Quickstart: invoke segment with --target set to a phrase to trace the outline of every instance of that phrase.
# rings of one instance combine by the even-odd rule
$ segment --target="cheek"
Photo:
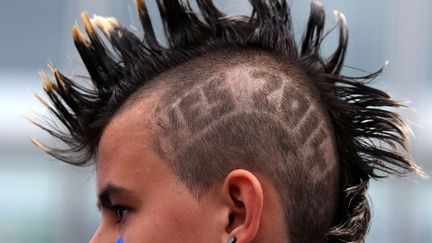
[[[145,208],[142,212],[138,213],[132,217],[125,233],[125,242],[143,243],[158,242],[174,242],[178,243],[201,242],[216,242],[217,237],[215,233],[216,228],[212,226],[212,220],[207,213],[206,205],[194,201],[193,199],[186,197],[181,193],[176,195],[171,192],[162,195],[161,200],[148,201]]]

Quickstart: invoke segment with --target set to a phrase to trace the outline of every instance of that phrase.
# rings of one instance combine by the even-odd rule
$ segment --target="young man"
[[[88,88],[66,77],[51,67],[55,82],[44,75],[44,88],[51,102],[44,102],[63,125],[64,130],[40,126],[66,144],[66,149],[48,148],[34,140],[34,143],[56,158],[77,165],[96,163],[97,187],[102,215],[102,221],[91,242],[212,242],[307,242],[363,242],[370,220],[370,212],[366,196],[369,179],[412,171],[422,174],[399,150],[405,148],[407,127],[399,115],[385,108],[401,106],[384,92],[366,85],[365,80],[374,79],[382,70],[364,77],[348,77],[341,75],[349,34],[344,16],[336,12],[340,34],[339,45],[331,57],[321,57],[320,48],[324,34],[325,13],[321,3],[312,2],[310,17],[300,47],[296,44],[293,33],[289,7],[285,0],[251,0],[253,11],[252,16],[227,16],[216,8],[211,0],[197,0],[199,10],[193,10],[187,1],[157,0],[168,43],[166,47],[156,39],[144,0],[137,0],[137,7],[144,31],[143,40],[111,18],[81,16],[88,39],[74,25],[73,34],[76,46],[91,77],[92,87]],[[107,47],[97,32],[98,27],[112,47]]]

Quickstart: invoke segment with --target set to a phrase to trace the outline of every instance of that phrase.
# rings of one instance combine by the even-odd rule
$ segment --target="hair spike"
[[[155,52],[159,52],[162,48],[159,43],[156,37],[152,23],[152,22],[149,15],[147,7],[144,0],[136,0],[136,4],[141,24],[144,31],[144,39],[149,48],[149,50],[151,50]]]
[[[50,150],[46,146],[41,143],[36,139],[34,138],[30,138],[30,140],[34,145],[42,150],[47,153],[49,153]],[[36,125],[37,123],[37,122],[29,120],[31,122]]]
[[[197,2],[200,9],[202,15],[207,24],[209,25],[212,32],[212,36],[216,36],[221,38],[226,41],[239,41],[243,39],[242,31],[239,31],[239,24],[243,21],[233,21],[233,19],[229,19],[227,15],[222,12],[218,9],[217,9],[212,0],[198,0]]]
[[[261,46],[270,48],[279,53],[295,58],[298,56],[298,53],[294,37],[293,38],[292,23],[290,13],[290,9],[285,0],[265,1],[267,0],[250,0],[253,8],[253,12],[256,18],[251,18],[252,23],[257,26],[249,39],[252,44],[257,44]]]
[[[221,26],[220,26],[222,17],[223,18],[227,16],[223,13],[218,9],[217,9],[212,0],[198,0],[197,3],[202,15],[209,25],[211,25],[213,32],[218,32],[217,30],[221,31],[220,30]]]
[[[72,34],[73,36],[73,40],[74,40],[76,44],[77,42],[84,46],[88,47],[92,44],[87,40],[86,40],[84,36],[79,29],[79,28],[76,22],[73,26]]]
[[[93,25],[98,27],[111,42],[112,40],[112,35],[114,31],[114,29],[118,27],[120,25],[118,20],[112,17],[103,17],[96,15],[92,15],[94,16],[90,19],[90,23]]]
[[[209,34],[208,26],[204,25],[193,12],[190,6],[188,1],[176,0],[157,0],[158,5],[161,16],[164,24],[166,36],[167,36],[169,44],[171,48],[180,47],[184,47],[198,44],[202,42],[202,40],[207,38]]]
[[[86,32],[90,39],[93,45],[101,47],[102,45],[102,43],[93,27],[93,25],[89,17],[88,11],[87,13],[86,11],[82,13],[80,17]]]
[[[305,32],[303,38],[301,52],[301,56],[305,56],[312,55],[319,56],[321,42],[323,37],[324,28],[325,20],[325,11],[323,5],[317,1],[313,0],[311,4],[311,8],[308,22],[306,31]]]
[[[334,13],[337,19],[337,23],[339,27],[339,43],[338,47],[331,57],[330,57],[325,66],[326,72],[334,74],[340,74],[341,69],[342,69],[348,44],[348,29],[346,20],[345,15],[335,10]]]
[[[101,30],[110,42],[113,48],[121,55],[120,60],[122,60],[121,64],[122,68],[133,67],[135,66],[134,63],[138,62],[144,58],[145,58],[147,49],[142,48],[141,40],[134,34],[127,29],[121,26],[118,20],[112,17],[105,18],[95,15],[90,21]],[[120,86],[123,84],[119,81],[118,84]],[[129,71],[130,74],[135,71]],[[141,53],[144,51],[146,53]]]
[[[90,40],[90,44],[83,42],[79,31],[75,27],[74,33],[77,38],[75,42],[76,47],[92,79],[93,83],[97,89],[109,95],[112,89],[113,85],[116,85],[110,77],[116,76],[121,78],[123,70],[108,52],[106,48],[96,32],[90,19],[87,12],[83,12],[81,15],[81,20],[85,28],[87,34]]]

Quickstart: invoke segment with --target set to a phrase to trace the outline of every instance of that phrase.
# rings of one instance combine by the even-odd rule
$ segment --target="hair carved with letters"
[[[192,9],[187,0],[157,0],[167,40],[166,46],[158,41],[144,0],[136,0],[137,7],[144,33],[142,38],[121,25],[116,19],[96,16],[90,19],[87,13],[83,13],[82,20],[87,36],[80,32],[78,26],[73,26],[73,39],[91,78],[91,88],[70,79],[51,66],[55,82],[43,73],[44,88],[50,102],[40,99],[52,112],[63,127],[58,130],[56,124],[36,124],[66,144],[67,148],[50,148],[34,140],[35,144],[54,157],[71,164],[82,165],[91,163],[97,154],[97,146],[103,130],[114,116],[130,105],[157,93],[154,118],[156,135],[155,148],[171,165],[188,188],[199,196],[232,169],[244,167],[268,176],[280,193],[284,209],[288,235],[295,242],[362,242],[369,226],[370,214],[366,193],[370,179],[413,172],[423,174],[401,151],[406,149],[408,128],[400,116],[387,108],[402,106],[384,92],[368,85],[368,81],[376,78],[383,70],[361,77],[349,77],[341,74],[348,42],[348,30],[344,15],[335,11],[339,33],[339,44],[328,58],[321,55],[321,45],[325,36],[325,13],[322,5],[313,0],[309,19],[301,43],[296,43],[290,13],[290,7],[285,0],[249,0],[254,10],[250,16],[229,16],[220,11],[211,0],[197,0],[198,10]],[[105,41],[98,33],[105,34]]]

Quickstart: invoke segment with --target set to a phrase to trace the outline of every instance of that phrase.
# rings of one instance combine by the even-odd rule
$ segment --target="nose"
[[[89,243],[93,243],[102,242],[104,241],[100,238],[103,236],[102,233],[102,228],[100,224],[98,228],[96,231],[93,235],[92,238]]]
[[[116,238],[116,234],[113,232],[109,230],[106,230],[102,223],[96,231],[93,236],[89,243],[115,243],[118,236],[118,234]]]

